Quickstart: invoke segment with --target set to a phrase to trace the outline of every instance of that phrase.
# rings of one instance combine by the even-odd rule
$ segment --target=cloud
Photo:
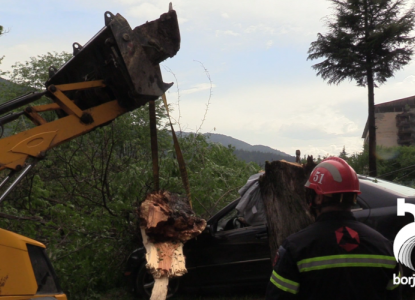
[[[242,34],[233,31],[231,30],[216,30],[216,36],[228,35],[233,36],[239,36]]]
[[[303,153],[324,155],[329,154],[338,155],[345,144],[347,152],[361,152],[363,142],[361,138],[364,122],[359,119],[355,119],[356,111],[366,111],[367,92],[364,88],[359,89],[352,84],[347,84],[331,87],[322,82],[312,82],[308,85],[301,84],[299,89],[294,83],[290,85],[264,84],[240,85],[236,88],[228,87],[232,91],[224,93],[222,85],[215,88],[203,127],[201,132],[207,132],[216,127],[216,131],[242,140],[251,144],[260,144],[269,146],[287,153],[294,154],[296,149],[301,149]],[[198,126],[206,109],[206,97],[195,93],[188,100],[184,95],[181,108],[182,120],[191,129]]]
[[[188,89],[185,89],[181,91],[180,92],[181,95],[187,95],[210,89],[216,87],[216,85],[214,84],[211,85],[210,83],[199,83],[201,84],[192,85],[194,86]]]
[[[245,29],[245,33],[251,34],[255,33],[259,33],[264,34],[273,35],[275,31],[275,29],[269,26],[262,24],[258,24],[256,25],[252,25]]]
[[[360,151],[362,146],[361,136],[367,116],[367,89],[356,87],[355,83],[346,81],[337,86],[329,86],[310,69],[311,63],[306,61],[308,47],[315,38],[317,33],[326,31],[322,18],[330,13],[327,0],[301,1],[301,5],[293,5],[291,1],[275,0],[258,0],[254,5],[248,0],[216,0],[204,1],[176,0],[172,3],[179,19],[182,40],[180,52],[173,59],[165,61],[174,72],[180,85],[182,122],[184,127],[192,129],[199,127],[205,113],[210,85],[202,68],[193,62],[194,58],[202,61],[216,83],[203,127],[203,131],[209,131],[216,127],[218,132],[243,140],[251,144],[262,144],[293,154],[297,148],[304,153],[324,155],[328,153],[337,155],[345,144],[347,152]],[[12,64],[49,51],[71,51],[72,42],[77,41],[84,45],[103,25],[103,13],[107,10],[123,15],[132,27],[157,18],[168,10],[168,0],[98,0],[65,2],[63,12],[60,7],[48,6],[55,16],[59,15],[62,20],[51,20],[40,13],[39,2],[16,0],[0,8],[4,14],[3,25],[12,29],[11,33],[1,37],[0,52],[5,58],[0,66],[4,70],[10,69]],[[415,62],[409,64],[386,83],[375,90],[375,102],[380,103],[415,95]],[[28,34],[26,28],[36,23],[36,33],[45,32],[48,34]],[[163,76],[168,83],[169,75],[163,72]],[[170,90],[171,96],[175,95],[175,86]],[[82,14],[82,22],[74,18]],[[19,29],[27,35],[17,35]],[[18,5],[25,11],[17,10]]]
[[[402,85],[402,84],[406,85],[410,84],[408,85],[415,85],[415,75],[411,75],[407,77],[406,77],[403,82],[397,83],[397,85]]]
[[[346,152],[350,155],[354,153],[360,153],[363,149],[363,140],[354,138],[340,138],[336,140],[336,143],[329,143],[325,145],[324,143],[311,143],[307,145],[302,145],[300,149],[302,156],[307,155],[313,155],[316,159],[320,155],[321,157],[330,156],[338,156],[345,146]],[[291,147],[286,150],[291,152],[289,153],[295,153],[295,147]]]
[[[155,5],[151,3],[147,2],[141,4],[137,5],[131,5],[131,6],[128,11],[130,16],[136,17],[142,19],[150,21],[158,18],[158,16],[168,11],[167,10],[166,8],[162,9],[159,5]],[[134,1],[128,1],[131,2],[136,2]]]
[[[325,130],[321,129],[316,126],[308,126],[304,124],[300,124],[291,124],[283,125],[277,134],[282,137],[286,137],[295,140],[300,140],[304,141],[309,140],[326,140],[335,139],[341,136],[343,137],[351,134],[349,133],[338,133],[328,132]],[[357,135],[352,133],[352,137]]]
[[[181,25],[189,21],[189,20],[184,18],[178,17],[178,21],[179,25]]]
[[[19,43],[5,49],[0,48],[0,52],[5,56],[4,60],[1,62],[0,69],[4,71],[12,71],[12,67],[15,63],[29,61],[31,57],[36,57],[36,56],[45,54],[49,52],[72,52],[72,47],[68,42],[65,48],[65,43],[58,43],[56,44],[53,42],[38,43],[29,40],[24,43]],[[55,40],[58,41],[59,39]]]

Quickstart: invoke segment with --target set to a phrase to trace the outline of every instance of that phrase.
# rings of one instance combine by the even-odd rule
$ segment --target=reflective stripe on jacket
[[[326,212],[318,217],[316,222],[305,229],[288,237],[279,250],[278,258],[268,284],[266,300],[284,299],[400,299],[399,290],[393,281],[393,274],[400,277],[399,268],[393,254],[392,243],[376,231],[355,219],[351,212],[345,211]]]

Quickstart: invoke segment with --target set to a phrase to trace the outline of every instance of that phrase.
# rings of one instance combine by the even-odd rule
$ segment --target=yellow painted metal
[[[27,251],[26,243],[27,244],[31,244],[45,249],[45,245],[39,242],[21,235],[15,233],[10,231],[5,230],[0,228],[0,246],[8,247],[17,249]],[[3,259],[1,259],[0,262],[3,263]]]
[[[56,85],[61,91],[80,90],[85,89],[99,87],[105,87],[103,80],[97,80],[95,81],[89,81],[76,83],[66,84]]]
[[[63,300],[67,300],[67,298],[65,294],[44,294],[40,295],[33,295],[15,296],[0,296],[0,299],[3,300],[28,300],[40,298],[45,299],[45,297],[51,297],[52,299]]]
[[[52,104],[40,105],[39,105],[32,107],[33,110],[37,112],[42,112],[47,111],[60,109],[60,107],[59,105],[55,103],[50,103]]]
[[[35,295],[38,288],[29,256],[27,251],[1,245],[0,246],[0,257],[2,258],[0,266],[0,282],[5,285],[0,288],[0,296],[9,295]]]
[[[33,112],[27,113],[29,118],[31,119],[34,124],[38,126],[43,124],[47,123],[47,121],[35,111],[31,111]]]
[[[84,111],[90,114],[93,119],[93,123],[85,124],[80,121],[83,111],[61,91],[77,90],[105,86],[102,81],[96,81],[72,84],[57,85],[54,93],[56,103],[32,107],[32,112],[26,114],[38,126],[17,134],[0,140],[0,170],[7,169],[18,170],[24,165],[29,156],[36,157],[43,156],[45,151],[64,142],[86,133],[99,126],[109,122],[127,111],[115,101],[108,102]],[[50,296],[60,300],[67,300],[66,294],[36,295],[37,285],[26,244],[31,244],[39,247],[46,248],[43,244],[23,236],[4,230],[0,228],[0,300],[28,300]],[[62,109],[69,115],[60,119],[47,123],[37,112],[53,110]]]
[[[67,298],[65,294],[43,294],[41,295],[33,295],[7,296],[1,296],[0,294],[0,299],[3,300],[29,300],[39,298],[45,299],[45,297],[51,297],[52,299],[63,300],[67,300]]]
[[[11,162],[11,163],[6,166],[4,166],[0,165],[0,170],[7,169],[5,168],[16,170],[20,170],[21,168],[25,163],[28,157],[28,155],[20,155],[20,157],[16,157],[16,159]]]
[[[71,115],[75,115],[81,118],[83,112],[78,106],[63,93],[63,91],[80,90],[101,87],[106,87],[102,80],[97,80],[95,81],[90,81],[75,83],[57,85],[53,85],[49,86],[48,90],[57,98],[53,100],[68,114]]]
[[[38,288],[31,263],[28,253],[26,244],[28,243],[39,247],[46,248],[43,244],[28,238],[0,228],[0,255],[1,259],[0,264],[0,282],[2,283],[0,286],[0,296],[15,295],[35,295]]]
[[[118,105],[117,101],[114,100],[86,110],[93,118],[94,122],[90,124],[83,124],[77,116],[71,115],[62,118],[36,127],[31,129],[6,138],[0,139],[0,170],[7,169],[17,169],[24,164],[29,155],[35,157],[42,155],[41,151],[46,151],[51,148],[71,139],[88,132],[95,128],[112,120],[126,112],[125,109]],[[55,136],[51,138],[51,132],[56,132]]]
[[[26,237],[0,228],[0,300],[27,300],[35,298],[45,297],[46,295],[36,295],[38,287],[36,281],[31,262],[26,245],[29,244],[43,248],[46,248],[43,244]],[[64,294],[48,295],[60,300],[67,300],[65,293]]]
[[[80,118],[81,118],[82,114],[83,113],[81,109],[61,91],[57,88],[54,92],[52,92],[50,87],[49,86],[49,91],[51,91],[56,97],[55,102],[58,103],[61,108],[69,115],[75,115]]]
[[[58,131],[52,131],[50,132],[43,132],[29,137],[23,140],[14,146],[10,151],[14,153],[18,153],[27,154],[31,156],[35,157],[40,154],[41,151],[45,151],[44,147],[50,145],[52,141],[55,137]]]

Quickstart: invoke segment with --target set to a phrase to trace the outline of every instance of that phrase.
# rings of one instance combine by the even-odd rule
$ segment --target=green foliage
[[[368,158],[369,154],[368,153],[368,148],[366,144],[363,152],[359,153],[354,153],[349,156],[344,157],[344,158],[353,168],[356,172],[356,173],[364,175],[368,175]]]
[[[378,177],[387,180],[408,186],[415,187],[415,147],[409,146],[398,146],[394,147],[377,147],[377,165],[379,174]],[[345,158],[348,162],[355,170],[359,174],[368,175],[368,162],[367,164],[368,150],[366,146],[361,153],[355,153]]]
[[[377,84],[382,84],[398,70],[408,63],[413,52],[413,45],[415,37],[409,35],[414,27],[415,15],[415,7],[412,6],[404,12],[406,5],[406,0],[331,0],[335,13],[332,17],[327,19],[327,25],[329,32],[325,35],[319,33],[316,41],[312,42],[308,52],[310,60],[325,58],[323,61],[312,66],[322,78],[330,84],[338,84],[346,79],[355,80],[359,86],[368,86],[368,101],[369,113],[368,117],[369,139],[369,171],[372,176],[376,176],[377,172],[376,157],[376,140],[374,110],[374,88]]]
[[[415,185],[415,147],[407,146],[398,146],[400,147],[386,148],[379,148],[378,151],[379,165],[378,163],[379,173],[380,173],[379,177],[385,179],[406,185],[414,187]]]
[[[7,229],[43,242],[60,279],[62,288],[71,300],[84,299],[100,299],[100,294],[123,284],[122,272],[126,259],[131,251],[140,245],[136,227],[136,206],[152,190],[153,178],[151,160],[149,120],[148,108],[145,106],[116,119],[110,124],[48,151],[46,158],[39,162],[36,166],[2,204],[4,218],[0,219],[0,227]],[[239,161],[233,154],[234,149],[215,144],[209,144],[204,136],[199,134],[179,139],[187,166],[194,210],[199,216],[208,217],[238,196],[237,191],[246,181],[248,177],[259,170],[259,166]],[[184,194],[171,136],[165,125],[165,112],[161,101],[157,101],[159,153],[160,159],[160,185],[162,189]],[[67,54],[49,54],[32,60],[28,63],[17,64],[11,78],[16,84],[39,89],[45,78],[42,70],[50,65],[59,65],[68,58]],[[37,71],[30,70],[32,65]]]
[[[9,81],[2,79],[0,81],[0,104],[7,101],[11,100],[17,97],[28,93],[33,91],[33,89],[29,87],[24,86],[20,86]]]
[[[51,53],[49,52],[44,55],[39,55],[36,57],[31,57],[30,60],[23,63],[17,62],[16,64],[12,65],[13,71],[7,73],[11,81],[19,85],[24,86],[31,87],[35,89],[44,89],[44,84],[49,77],[48,72],[49,67],[53,66],[58,69],[61,66],[73,56],[69,53],[63,52],[59,53],[55,52]]]
[[[240,160],[235,156],[233,147],[225,147],[219,144],[209,144],[206,139],[202,134],[192,134],[179,139],[187,166],[194,212],[203,217],[207,218],[211,216],[226,204],[238,197],[237,190],[244,185],[249,176],[259,171],[259,165],[252,163],[248,164]],[[165,154],[170,157],[164,166],[168,169],[161,169],[161,174],[171,174],[170,178],[162,177],[161,184],[165,189],[174,191],[178,187],[182,188],[180,181],[180,175],[174,152],[170,151]]]
[[[399,69],[410,61],[410,57],[413,52],[411,45],[414,41],[414,37],[409,35],[414,27],[415,11],[413,6],[402,14],[401,11],[405,8],[406,0],[331,0],[334,6],[335,16],[327,21],[327,26],[330,32],[325,35],[319,33],[317,40],[311,43],[308,59],[313,59],[325,58],[325,60],[312,66],[319,76],[331,83],[337,84],[346,79],[355,80],[359,86],[366,86],[368,82],[368,68],[373,72],[373,80],[381,84],[393,75],[394,71]]]
[[[0,80],[0,103],[8,101],[29,93],[39,91],[45,89],[45,83],[49,77],[48,69],[50,66],[61,67],[65,62],[69,60],[72,55],[64,52],[60,53],[55,52],[44,55],[40,55],[36,57],[31,57],[30,62],[21,63],[19,62],[13,65],[13,72],[0,72],[0,75],[7,75],[10,80]],[[32,123],[23,117],[22,116],[19,120],[11,124],[6,124],[4,127],[4,136],[10,135],[32,127]],[[55,112],[45,112],[40,114],[48,121],[50,121],[56,118]],[[34,103],[36,104],[44,104],[52,102],[48,98],[43,97]],[[0,138],[2,132],[0,128]],[[20,111],[23,109],[16,109]]]
[[[345,147],[345,145],[339,155],[339,157],[343,159],[347,159],[348,154],[347,153]]]
[[[252,151],[240,149],[235,149],[234,152],[236,156],[237,157],[241,160],[245,161],[246,162],[254,162],[263,168],[264,168],[266,160],[267,161],[272,161],[279,160],[283,159],[289,161],[295,161],[295,158],[284,156],[276,153],[266,152],[256,151]]]

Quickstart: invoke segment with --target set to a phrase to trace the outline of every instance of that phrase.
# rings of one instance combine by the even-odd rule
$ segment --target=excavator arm
[[[176,54],[180,46],[180,36],[176,13],[170,6],[169,11],[156,20],[132,29],[124,18],[119,14],[105,13],[105,26],[84,47],[74,42],[73,49],[73,57],[57,71],[54,67],[49,67],[49,78],[45,84],[45,90],[16,98],[0,105],[0,170],[10,170],[10,174],[0,182],[0,189],[11,178],[15,178],[0,197],[0,203],[31,168],[37,160],[43,158],[49,149],[84,134],[100,126],[105,126],[116,118],[162,96],[171,85],[163,82],[159,66],[160,62]],[[67,300],[66,296],[59,287],[53,268],[47,257],[44,245],[36,241],[0,228],[0,254],[2,258],[0,264],[0,298],[4,300],[20,299],[24,300],[35,299],[52,299]],[[33,128],[2,138],[4,126],[22,116],[26,117],[34,124]],[[51,121],[41,115],[47,111],[55,111],[57,117]],[[44,96],[51,100],[49,104],[30,105]]]
[[[104,126],[119,116],[159,98],[172,84],[163,83],[159,65],[161,61],[176,54],[180,47],[180,36],[176,12],[170,6],[169,11],[156,20],[131,29],[127,21],[119,14],[105,13],[105,27],[101,30],[84,46],[77,43],[73,43],[73,57],[57,71],[54,67],[49,67],[49,78],[45,84],[46,90],[23,96],[0,105],[0,127],[23,115],[33,122],[35,127],[4,138],[0,138],[0,170],[8,169],[14,172],[27,172],[31,165],[27,163],[29,158],[42,159],[49,149],[86,133],[99,126]],[[43,96],[48,97],[53,103],[33,106],[28,105]],[[46,111],[56,111],[58,118],[49,122],[41,115]],[[0,184],[4,185],[11,176],[7,176]],[[0,203],[9,192],[10,188],[0,198]],[[17,184],[16,180],[11,186]],[[22,108],[21,112],[16,110]]]

